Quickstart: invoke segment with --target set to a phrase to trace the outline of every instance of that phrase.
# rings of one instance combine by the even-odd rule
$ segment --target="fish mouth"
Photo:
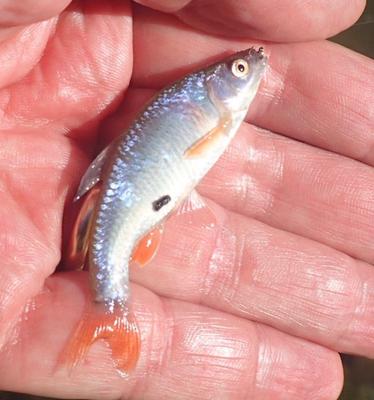
[[[250,56],[251,55],[257,55],[260,59],[264,57],[265,56],[264,47],[262,47],[262,46],[257,49],[253,46],[248,50]]]
[[[265,65],[266,65],[268,61],[268,57],[266,56],[264,47],[261,46],[257,49],[254,47],[249,48],[248,51],[248,55],[252,58],[259,62],[260,64]]]

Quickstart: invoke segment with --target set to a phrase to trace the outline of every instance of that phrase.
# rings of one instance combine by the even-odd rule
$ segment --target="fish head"
[[[206,77],[209,95],[215,104],[221,104],[228,111],[234,113],[246,111],[256,94],[260,83],[265,72],[268,60],[264,53],[262,46],[257,51],[254,47],[237,53],[222,62],[216,64],[208,69]]]

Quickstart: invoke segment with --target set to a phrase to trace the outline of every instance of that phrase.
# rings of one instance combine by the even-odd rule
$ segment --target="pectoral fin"
[[[187,149],[185,153],[185,157],[190,158],[198,157],[202,156],[206,153],[213,147],[214,147],[217,142],[224,138],[229,127],[231,123],[231,117],[224,117],[220,119],[219,124],[191,146],[191,147]]]

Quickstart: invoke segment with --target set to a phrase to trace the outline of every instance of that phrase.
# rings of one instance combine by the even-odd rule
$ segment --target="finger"
[[[35,23],[36,22],[48,19],[59,14],[72,0],[25,0],[21,1],[5,0],[1,0],[0,5],[0,29],[18,26],[22,26]]]
[[[0,132],[0,218],[1,224],[0,239],[0,313],[2,322],[0,326],[0,348],[8,338],[25,302],[39,291],[46,277],[52,273],[59,261],[62,214],[67,194],[84,166],[85,160],[80,151],[72,146],[68,138],[43,131]]]
[[[373,243],[374,227],[371,222],[374,218],[374,172],[372,168],[357,161],[267,132],[259,130],[248,124],[243,124],[239,133],[228,150],[204,180],[200,188],[202,193],[228,209],[256,219],[280,229],[300,235],[328,245],[347,254],[370,263],[374,263],[374,247]]]
[[[83,140],[86,134],[90,141],[94,140],[93,132],[98,121],[118,99],[120,93],[127,85],[130,78],[132,63],[131,34],[131,16],[128,2],[118,1],[105,2],[99,1],[75,2],[60,16],[53,37],[49,41],[42,58],[38,64],[25,79],[7,87],[0,91],[1,118],[0,125],[1,129],[12,129],[26,127],[49,129],[65,134],[79,128],[75,136]]]
[[[251,125],[244,123],[230,146],[199,186],[199,192],[229,210],[254,218],[274,227],[306,237],[327,245],[356,258],[370,263],[374,263],[374,249],[373,245],[374,227],[368,222],[374,219],[374,174],[371,167],[353,160],[256,128]],[[101,135],[103,140],[102,148],[126,129],[142,107],[154,94],[154,90],[130,89],[122,105],[115,114],[102,125]]]
[[[252,108],[250,119],[256,125],[341,154],[358,159],[372,165],[374,164],[373,148],[374,144],[373,126],[374,100],[374,67],[370,60],[332,43],[326,42],[313,42],[288,45],[274,45],[266,44],[266,51],[270,57],[270,65],[265,80]],[[135,87],[160,88],[168,82],[212,61],[221,58],[223,54],[250,46],[246,41],[231,41],[217,37],[208,38],[204,35],[194,31],[172,18],[150,11],[136,14],[134,30],[134,42],[135,54],[133,83]]]
[[[17,30],[16,32],[12,31],[12,35],[8,37],[1,36],[0,30],[0,90],[6,86],[8,86],[18,81],[28,74],[33,67],[37,64],[41,57],[51,33],[56,24],[56,20],[51,20],[38,23]],[[5,101],[3,101],[0,107],[0,120],[4,108]],[[0,98],[5,98],[0,93]]]
[[[102,342],[93,346],[85,362],[75,369],[70,377],[64,368],[55,368],[59,354],[76,323],[80,319],[87,293],[87,273],[56,275],[49,279],[45,289],[29,306],[19,327],[15,341],[0,358],[0,385],[3,389],[63,397],[99,399],[123,398],[160,399],[180,399],[191,398],[204,400],[213,398],[238,399],[282,399],[286,391],[288,399],[312,398],[317,399],[336,398],[340,392],[342,381],[341,363],[337,354],[319,346],[281,333],[266,327],[202,307],[160,298],[141,288],[134,290],[134,307],[142,335],[142,346],[141,357],[135,372],[124,380],[114,371],[107,348]]]
[[[168,222],[160,250],[155,260],[147,268],[132,268],[133,280],[161,295],[198,303],[267,324],[290,334],[306,338],[342,352],[348,352],[374,357],[374,274],[371,266],[353,259],[328,247],[226,211],[211,204],[207,208],[180,215],[176,215]],[[218,220],[213,224],[207,219],[212,209]]]
[[[166,0],[135,0],[139,3],[162,11],[175,12],[177,16],[187,23],[195,27],[212,33],[255,38],[276,41],[298,41],[329,37],[345,29],[354,23],[362,13],[366,2],[362,0],[338,0],[327,2],[320,0],[311,2],[286,0],[281,2],[275,0],[264,2],[260,0],[255,1],[245,0],[240,2],[233,0],[222,0],[218,2],[209,0],[180,0],[171,2]]]

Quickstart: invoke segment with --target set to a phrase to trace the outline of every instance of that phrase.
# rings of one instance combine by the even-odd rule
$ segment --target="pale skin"
[[[338,351],[374,357],[374,107],[374,69],[372,60],[322,40],[346,28],[358,18],[364,7],[363,0],[303,1],[222,0],[209,8],[200,7],[205,0],[141,0],[150,8],[131,7],[128,1],[79,1],[69,6],[69,0],[39,0],[16,2],[10,0],[0,4],[0,389],[63,397],[99,399],[337,399],[343,383],[342,367]],[[94,345],[85,361],[70,374],[62,367],[55,369],[58,357],[89,299],[87,272],[55,272],[66,243],[74,214],[72,199],[80,178],[95,152],[117,135],[150,95],[173,79],[222,56],[261,43],[270,57],[270,68],[249,115],[229,149],[197,189],[210,206],[192,213],[175,216],[168,221],[159,253],[147,267],[132,269],[133,306],[143,338],[139,365],[128,380],[121,378],[113,367],[108,349],[102,342]],[[118,106],[125,92],[127,97],[116,114],[107,118]],[[208,230],[211,210],[219,217]],[[241,39],[229,37],[234,31]]]

